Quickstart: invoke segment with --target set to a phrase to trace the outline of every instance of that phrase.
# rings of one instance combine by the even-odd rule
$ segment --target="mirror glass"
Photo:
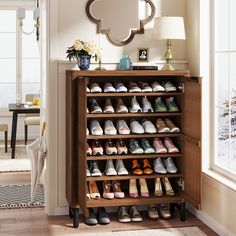
[[[144,33],[144,25],[153,19],[155,12],[155,8],[151,0],[89,0],[86,6],[86,11],[89,18],[91,20],[97,24],[97,32],[106,34],[108,38],[113,44],[121,46],[129,43],[133,39],[135,34],[139,33]]]

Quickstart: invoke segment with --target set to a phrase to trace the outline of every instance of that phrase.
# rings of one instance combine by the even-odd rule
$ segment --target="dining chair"
[[[28,137],[28,126],[40,125],[40,115],[36,114],[26,114],[25,117],[24,121],[25,129],[25,145],[27,145]],[[35,95],[36,94],[25,94],[25,102],[33,102]]]
[[[1,125],[0,123],[0,131],[5,133],[5,152],[7,152],[8,140],[8,124],[6,124],[2,123]]]

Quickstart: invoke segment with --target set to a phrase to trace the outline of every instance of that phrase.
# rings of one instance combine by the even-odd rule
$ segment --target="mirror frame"
[[[102,29],[101,26],[101,20],[98,20],[93,17],[90,12],[90,8],[93,2],[97,0],[88,0],[87,4],[86,5],[86,13],[88,17],[92,22],[96,23],[97,27],[97,33],[101,33],[106,35],[109,41],[113,44],[117,46],[122,46],[126,45],[132,41],[136,33],[137,34],[144,34],[144,25],[145,25],[151,21],[154,17],[156,9],[152,1],[153,0],[144,0],[150,5],[151,9],[151,13],[149,17],[143,20],[140,20],[140,29],[132,29],[129,37],[123,41],[120,41],[113,38],[111,34],[111,29]]]

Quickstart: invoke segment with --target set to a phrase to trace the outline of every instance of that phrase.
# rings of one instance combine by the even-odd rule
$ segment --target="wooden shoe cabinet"
[[[84,215],[88,216],[88,208],[121,206],[158,204],[162,203],[171,204],[171,211],[177,206],[180,210],[180,219],[185,221],[185,203],[187,202],[199,209],[201,201],[201,78],[191,78],[188,70],[160,71],[77,71],[71,70],[66,72],[66,195],[69,205],[69,213],[73,220],[74,227],[78,227],[79,223],[79,208]],[[175,145],[179,148],[180,153],[174,154],[113,155],[93,156],[87,157],[86,150],[86,143],[98,138],[103,145],[105,140],[109,139],[115,140],[121,138],[126,142],[132,138],[139,140],[146,138],[152,140],[157,137],[162,138],[167,137],[172,139]],[[128,124],[131,119],[137,119],[140,123],[144,117],[156,123],[157,118],[171,118],[180,129],[181,133],[157,134],[152,134],[108,135],[94,136],[86,134],[86,129],[90,121],[97,119],[102,125],[107,118],[114,122],[120,119],[126,120]],[[179,171],[175,174],[157,174],[137,176],[131,174],[127,176],[109,176],[103,175],[99,177],[86,177],[86,171],[87,161],[93,160],[97,160],[99,167],[102,172],[105,170],[106,160],[111,159],[122,159],[127,169],[130,170],[132,159],[142,160],[148,158],[153,168],[153,160],[157,158],[166,158],[170,156],[174,160]],[[145,96],[150,100],[153,106],[155,98],[160,96],[164,99],[173,96],[180,109],[180,112],[153,113],[101,114],[87,114],[87,100],[94,97],[102,107],[106,98],[110,98],[114,104],[117,98],[121,97],[128,107],[133,96],[136,96],[138,100]],[[170,81],[181,89],[176,92],[134,93],[87,93],[86,89],[89,82],[97,82],[103,88],[104,82],[109,82],[113,84],[120,81],[127,86],[129,81],[144,81],[150,84],[155,81],[161,82],[166,81]],[[122,190],[126,193],[125,198],[109,200],[102,198],[102,183],[106,180],[120,180]],[[137,197],[139,198],[130,198],[128,193],[129,181],[132,177],[133,179],[146,178],[150,194],[150,198]],[[168,196],[164,195],[160,197],[154,196],[154,181],[157,177],[161,178],[168,177],[175,192],[175,196]],[[100,190],[101,198],[97,200],[88,199],[86,195],[87,183],[95,180]]]

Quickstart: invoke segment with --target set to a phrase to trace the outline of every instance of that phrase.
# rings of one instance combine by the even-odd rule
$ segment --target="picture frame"
[[[138,48],[138,61],[141,62],[148,62],[149,60],[149,49],[147,48]]]

